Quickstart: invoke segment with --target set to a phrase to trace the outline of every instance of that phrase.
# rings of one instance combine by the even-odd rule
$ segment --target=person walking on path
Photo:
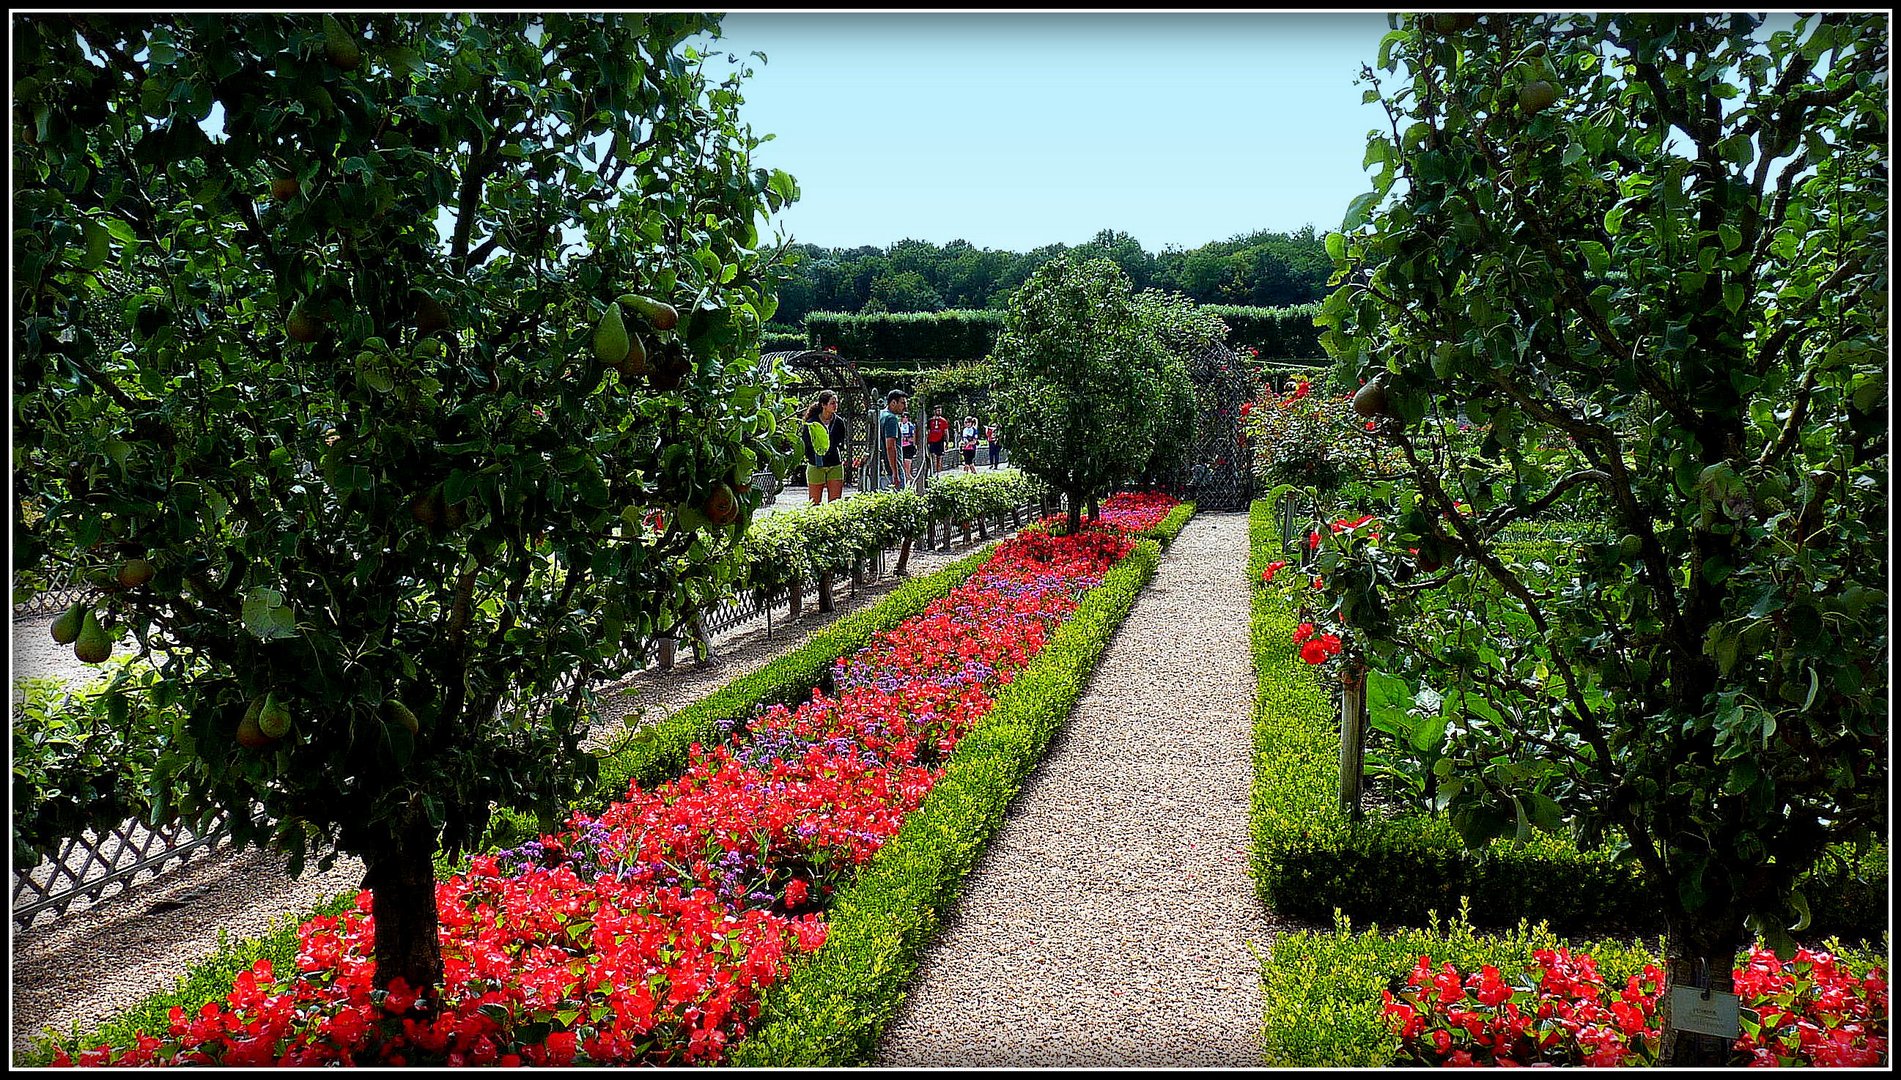
[[[964,473],[975,472],[976,451],[979,432],[978,424],[975,417],[966,415],[960,435],[960,449],[962,456]]]
[[[997,425],[993,422],[985,427],[985,436],[988,452],[988,462],[991,469],[998,469],[1000,452],[1000,431]]]
[[[908,408],[900,414],[900,438],[903,471],[902,484],[906,487],[910,486],[919,467],[915,425],[909,415]]]
[[[902,390],[893,389],[887,395],[886,406],[879,416],[878,459],[884,467],[885,484],[874,481],[873,490],[897,486],[902,475],[900,440],[901,436],[900,417],[907,405],[908,397]]]
[[[944,455],[950,432],[950,422],[943,414],[943,406],[934,404],[927,428],[927,439],[933,475],[941,474],[944,468]]]
[[[801,437],[806,459],[806,478],[810,502],[815,506],[828,498],[834,502],[842,497],[845,471],[841,456],[847,438],[845,422],[837,416],[838,395],[828,389],[819,392],[812,405],[805,411]]]
[[[1262,1063],[1260,969],[1254,952],[1268,953],[1276,923],[1260,903],[1247,867],[1254,678],[1250,652],[1246,514],[1200,514],[1190,519],[1105,651],[1066,725],[1027,780],[930,944],[868,1064],[877,1067],[1259,1067]],[[1183,648],[1183,628],[1193,626],[1195,646]]]

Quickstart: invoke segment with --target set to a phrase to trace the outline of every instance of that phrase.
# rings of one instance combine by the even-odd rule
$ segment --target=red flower
[[[1298,626],[1293,639],[1296,644],[1303,644],[1315,635],[1317,629],[1312,622],[1302,622]]]
[[[1300,648],[1300,658],[1305,662],[1311,665],[1317,665],[1325,662],[1329,655],[1321,641],[1317,640],[1309,640]]]
[[[1277,572],[1289,564],[1285,561],[1275,561],[1267,566],[1262,573],[1261,578],[1264,583],[1272,581]]]

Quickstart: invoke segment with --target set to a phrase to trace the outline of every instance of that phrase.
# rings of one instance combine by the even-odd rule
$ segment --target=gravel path
[[[914,976],[908,994],[872,1061],[875,1066],[1004,1067],[1037,1066],[1250,1067],[1261,1065],[1259,964],[1248,945],[1265,954],[1278,922],[1261,908],[1247,872],[1250,723],[1254,681],[1249,650],[1246,514],[1201,514],[1184,529],[1106,651],[1068,723],[1023,789]]]
[[[318,873],[313,862],[301,878],[290,879],[281,856],[253,848],[236,855],[226,849],[196,856],[182,868],[89,905],[82,897],[66,916],[11,934],[11,1059],[46,1027],[90,1029],[157,990],[169,988],[190,965],[215,951],[220,930],[236,940],[266,932],[274,918],[303,911],[360,883],[364,866],[358,858],[341,858],[329,873]],[[836,585],[834,613],[815,613],[816,593],[808,594],[803,617],[788,625],[783,606],[775,611],[769,639],[762,621],[714,638],[714,655],[706,662],[695,661],[686,647],[671,672],[652,669],[603,690],[600,721],[590,732],[584,745],[599,746],[626,725],[653,721],[708,694],[730,680],[798,647],[814,632],[843,615],[875,603],[900,582],[888,573],[877,582],[852,590],[847,579]],[[46,676],[81,682],[96,677],[98,670],[73,659],[70,648],[50,641],[50,616],[13,621],[12,677]],[[914,576],[929,573],[971,553],[983,540],[950,552],[914,550],[907,567]],[[895,565],[895,553],[887,556],[887,571]]]

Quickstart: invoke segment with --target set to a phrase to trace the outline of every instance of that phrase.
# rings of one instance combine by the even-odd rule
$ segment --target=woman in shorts
[[[842,497],[845,471],[840,454],[847,440],[846,424],[837,414],[839,397],[831,390],[821,390],[812,405],[806,410],[801,428],[801,439],[806,458],[806,476],[810,502],[816,506],[828,498],[834,502]]]
[[[968,472],[975,472],[975,464],[979,431],[977,420],[974,416],[966,416],[960,435],[960,447],[963,459],[963,471]]]
[[[915,479],[918,468],[917,460],[918,452],[916,441],[916,426],[909,416],[908,411],[900,416],[900,431],[901,463],[904,471],[903,483],[906,487]]]

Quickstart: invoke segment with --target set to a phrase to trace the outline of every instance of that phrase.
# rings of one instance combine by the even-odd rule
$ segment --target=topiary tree
[[[1886,431],[1887,23],[1879,14],[1824,14],[1772,31],[1753,15],[1511,15],[1399,18],[1380,46],[1380,70],[1403,74],[1390,92],[1368,71],[1391,124],[1368,139],[1376,190],[1353,201],[1343,235],[1329,237],[1340,286],[1323,307],[1327,347],[1370,380],[1358,402],[1409,464],[1404,484],[1386,484],[1385,542],[1329,552],[1320,562],[1336,609],[1385,665],[1412,663],[1484,710],[1454,721],[1446,739],[1497,747],[1439,780],[1439,795],[1473,843],[1569,817],[1589,836],[1607,828],[1660,889],[1672,980],[1682,986],[1700,963],[1722,991],[1749,926],[1780,943],[1808,918],[1799,883],[1831,842],[1877,836],[1887,819]],[[1589,515],[1607,505],[1609,536],[1577,540],[1565,572],[1552,575],[1500,547],[1508,525]],[[1681,1062],[1725,1049],[1674,1037],[1666,1021],[1666,1057]],[[1451,420],[1461,406],[1486,437],[1460,439]],[[1425,591],[1443,590],[1449,602],[1422,607]]]
[[[755,220],[791,196],[790,177],[749,167],[756,139],[737,119],[741,73],[710,84],[687,37],[718,30],[717,18],[692,15],[32,16],[15,24],[15,495],[45,512],[15,534],[15,568],[62,564],[107,586],[103,629],[165,654],[154,696],[184,715],[161,765],[185,791],[172,809],[195,821],[229,809],[237,839],[281,846],[297,871],[308,852],[360,854],[375,904],[377,984],[435,985],[441,972],[431,856],[477,843],[494,804],[556,810],[592,779],[592,758],[577,749],[593,678],[639,662],[639,644],[725,591],[753,497],[742,482],[773,448],[776,374],[757,365],[758,329],[773,312]],[[135,283],[122,302],[106,290],[107,274]]]
[[[1168,359],[1160,344],[1142,325],[1130,280],[1115,263],[1105,258],[1080,259],[1063,254],[1037,269],[1011,298],[1003,330],[991,355],[998,385],[993,399],[1016,464],[1068,499],[1070,529],[1080,527],[1082,502],[1099,498],[1153,455]]]

